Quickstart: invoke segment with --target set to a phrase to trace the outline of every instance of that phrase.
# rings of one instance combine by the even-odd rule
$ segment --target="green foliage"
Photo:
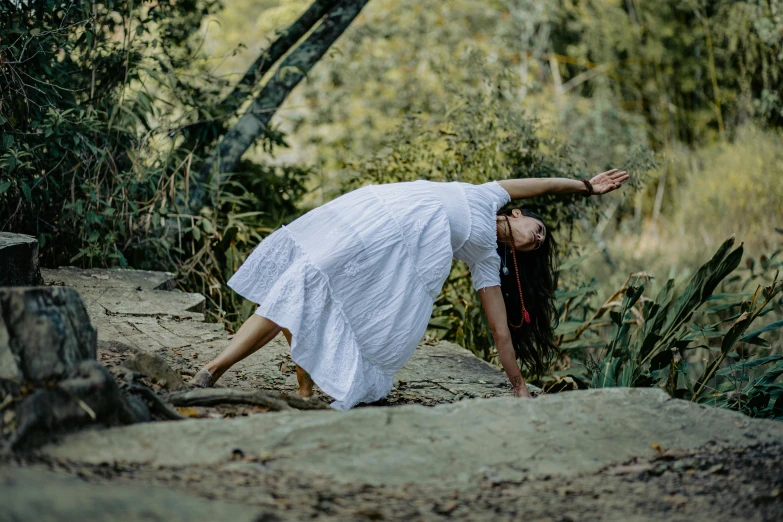
[[[769,312],[783,313],[782,287],[778,278],[781,262],[776,259],[780,251],[764,259],[763,273],[771,279],[771,284],[758,286],[755,292],[747,293],[748,287],[760,277],[753,269],[754,261],[748,261],[749,274],[742,278],[739,274],[729,277],[740,265],[743,247],[732,249],[734,238],[725,241],[710,261],[702,266],[677,293],[674,280],[669,280],[654,299],[644,297],[646,274],[636,274],[630,277],[624,286],[596,310],[585,303],[584,296],[591,290],[590,285],[558,296],[564,320],[558,332],[561,336],[561,347],[570,351],[587,350],[583,375],[570,375],[595,387],[632,386],[659,386],[673,396],[721,406],[737,407],[752,415],[780,416],[775,402],[783,390],[783,384],[774,382],[783,372],[780,353],[755,358],[744,346],[771,346],[761,335],[783,327],[783,321],[778,320],[749,332],[750,327]],[[713,294],[721,284],[737,291],[727,293]],[[606,338],[600,333],[608,327],[612,329]],[[699,360],[696,353],[706,353],[706,358]],[[723,332],[721,326],[727,323],[729,328]],[[607,311],[610,319],[608,323],[604,319]],[[556,389],[559,381],[549,385]]]
[[[167,130],[155,129],[155,122],[167,116],[165,106],[159,103],[162,88],[183,95],[194,92],[188,84],[165,73],[193,58],[183,43],[199,25],[201,17],[216,7],[215,2],[197,2],[188,0],[137,7],[130,1],[111,1],[100,4],[88,2],[46,2],[5,4],[2,14],[4,33],[0,48],[0,94],[0,129],[2,145],[0,152],[0,227],[37,236],[43,261],[47,266],[77,262],[89,265],[155,265],[155,260],[166,259],[167,246],[141,239],[160,223],[159,210],[173,197],[172,166],[181,160],[159,148]]]
[[[214,192],[205,208],[189,209],[186,196],[194,187],[192,175],[204,155],[224,131],[230,115],[212,116],[229,81],[212,73],[214,59],[204,56],[199,30],[204,19],[220,6],[216,0],[192,0],[149,3],[112,0],[104,3],[52,2],[3,4],[0,55],[0,229],[38,236],[42,265],[116,266],[177,271],[185,289],[203,292],[210,300],[209,313],[237,321],[250,313],[225,287],[225,281],[263,236],[298,212],[297,204],[311,169],[246,162]],[[267,152],[285,144],[281,134],[270,131],[259,144]]]
[[[621,104],[644,115],[651,129],[650,138],[659,145],[676,141],[704,144],[716,135],[724,136],[755,115],[769,125],[783,125],[783,108],[780,104],[780,86],[783,81],[781,26],[781,4],[779,0],[712,1],[708,0],[666,0],[653,2],[592,0],[581,1],[561,0],[559,13],[553,33],[553,46],[560,59],[564,84],[588,96],[607,87]]]

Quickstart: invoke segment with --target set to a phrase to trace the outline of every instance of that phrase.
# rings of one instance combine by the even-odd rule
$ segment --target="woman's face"
[[[538,249],[543,245],[547,232],[545,226],[540,220],[523,215],[519,209],[513,209],[508,219],[508,223],[511,228],[515,250],[520,251],[530,251]],[[505,232],[505,220],[503,218],[501,227]]]

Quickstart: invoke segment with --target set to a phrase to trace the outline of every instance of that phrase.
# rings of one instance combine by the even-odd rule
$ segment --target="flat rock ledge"
[[[346,412],[323,411],[258,415],[232,420],[192,420],[173,423],[151,423],[76,434],[41,450],[44,455],[87,464],[122,463],[157,466],[218,465],[229,462],[236,453],[263,460],[265,467],[333,477],[337,483],[363,483],[373,485],[416,484],[457,488],[474,487],[482,480],[520,480],[537,475],[574,475],[596,471],[605,466],[635,457],[653,457],[659,449],[695,449],[711,442],[732,446],[747,446],[762,443],[783,443],[783,423],[751,419],[741,414],[669,398],[662,390],[615,388],[570,392],[525,401],[508,397],[472,399],[434,407],[359,408]]]

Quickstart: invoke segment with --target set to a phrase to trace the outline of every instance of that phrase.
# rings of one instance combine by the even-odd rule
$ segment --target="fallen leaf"
[[[662,447],[658,444],[657,443],[653,443],[652,442],[651,447],[655,450],[660,454],[663,455],[664,451]]]
[[[108,280],[109,278],[109,276],[108,275],[98,274],[91,274],[92,277],[101,280]]]
[[[187,417],[201,417],[201,414],[199,410],[193,407],[180,407],[176,409],[180,412],[179,413]]]

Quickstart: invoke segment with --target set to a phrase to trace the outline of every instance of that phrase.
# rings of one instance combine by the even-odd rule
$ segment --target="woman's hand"
[[[626,171],[618,171],[618,169],[612,169],[612,170],[598,174],[590,180],[594,194],[599,195],[605,194],[617,189],[626,181],[630,178]]]
[[[513,388],[512,389],[514,397],[523,398],[533,398],[525,385],[521,385]]]

